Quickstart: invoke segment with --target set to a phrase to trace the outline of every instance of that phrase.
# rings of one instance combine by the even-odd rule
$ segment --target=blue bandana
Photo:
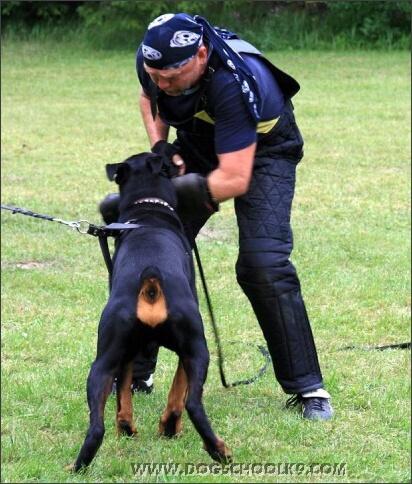
[[[149,25],[141,46],[145,64],[152,68],[162,70],[175,69],[184,65],[194,58],[202,42],[203,28],[193,18],[186,14],[182,13],[176,14],[165,14],[158,17],[152,21]]]
[[[164,14],[152,21],[149,25],[141,46],[145,64],[151,68],[163,70],[181,67],[193,59],[202,43],[203,33],[210,43],[210,47],[216,53],[239,84],[245,102],[252,116],[256,121],[260,120],[258,105],[258,86],[255,78],[249,67],[238,53],[228,46],[224,39],[238,38],[236,34],[222,29],[215,29],[202,17],[197,14],[194,18],[184,13]]]

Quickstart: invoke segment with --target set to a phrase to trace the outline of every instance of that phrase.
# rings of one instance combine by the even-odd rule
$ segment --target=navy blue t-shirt
[[[260,100],[260,122],[256,122],[251,115],[240,90],[240,85],[234,78],[232,73],[220,63],[219,66],[206,84],[179,96],[169,96],[158,89],[157,106],[160,117],[166,124],[210,140],[214,145],[214,149],[217,154],[227,153],[243,149],[249,146],[257,140],[258,133],[268,132],[282,112],[284,105],[284,96],[269,68],[261,61],[257,55],[249,54],[241,54],[256,78],[259,89],[258,95]],[[153,83],[143,66],[144,58],[139,48],[136,58],[136,68],[139,80],[145,93],[149,95],[150,87]]]

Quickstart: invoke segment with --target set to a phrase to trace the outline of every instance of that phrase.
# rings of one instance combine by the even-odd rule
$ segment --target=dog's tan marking
[[[166,300],[160,284],[158,280],[154,278],[145,280],[137,299],[137,309],[136,314],[138,319],[143,323],[153,327],[166,321],[168,314]]]
[[[137,437],[137,431],[133,421],[133,410],[130,387],[131,387],[132,379],[133,364],[131,362],[127,368],[122,388],[117,388],[116,397],[117,406],[116,413],[116,424],[117,432],[119,436],[124,433],[131,437]]]
[[[175,436],[180,434],[182,430],[182,416],[184,411],[187,394],[188,383],[187,376],[180,359],[174,378],[172,386],[169,392],[167,406],[161,417],[159,424],[159,433],[166,435],[169,437]]]

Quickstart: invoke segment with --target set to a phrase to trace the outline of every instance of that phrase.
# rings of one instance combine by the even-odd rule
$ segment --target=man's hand
[[[207,216],[209,216],[219,210],[219,206],[217,202],[212,196],[207,184],[207,180],[205,176],[195,173],[191,173],[171,179],[176,190],[178,205],[176,210],[178,214],[183,221],[188,221]]]
[[[161,140],[154,144],[151,150],[154,153],[164,157],[172,161],[175,166],[179,168],[179,175],[184,174],[185,169],[185,165],[183,160],[178,149],[172,144],[164,140]]]
[[[172,159],[173,155],[179,154],[179,150],[172,144],[164,140],[161,140],[156,143],[153,146],[151,150],[153,153]]]

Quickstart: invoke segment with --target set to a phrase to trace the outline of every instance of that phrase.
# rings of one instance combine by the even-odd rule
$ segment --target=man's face
[[[152,68],[144,64],[144,68],[149,75],[152,81],[163,91],[170,96],[179,96],[185,91],[199,83],[200,80],[205,68],[205,64],[203,52],[200,53],[201,47],[193,59],[183,66],[175,69],[161,70]]]

